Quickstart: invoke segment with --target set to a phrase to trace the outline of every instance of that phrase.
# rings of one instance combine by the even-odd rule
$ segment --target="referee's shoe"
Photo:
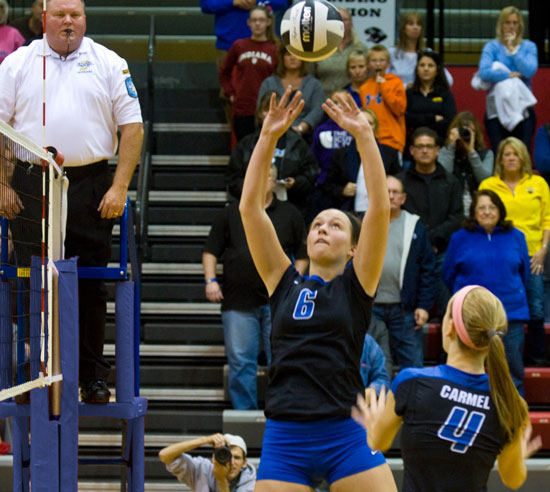
[[[109,403],[111,394],[104,380],[99,379],[97,380],[92,380],[82,384],[80,394],[82,402],[89,404],[104,404]]]

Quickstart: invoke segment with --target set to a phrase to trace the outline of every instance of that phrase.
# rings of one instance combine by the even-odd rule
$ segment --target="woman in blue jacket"
[[[477,192],[470,207],[470,215],[464,219],[463,228],[452,235],[442,270],[442,278],[453,293],[465,286],[473,284],[480,285],[488,289],[500,299],[506,311],[508,319],[508,331],[504,339],[506,354],[512,378],[519,392],[523,395],[523,362],[522,358],[524,339],[523,327],[525,321],[529,319],[529,314],[525,286],[530,269],[530,262],[524,233],[513,227],[512,221],[506,220],[506,211],[503,203],[494,191],[484,189]]]

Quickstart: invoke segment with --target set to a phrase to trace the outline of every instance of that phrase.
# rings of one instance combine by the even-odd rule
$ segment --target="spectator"
[[[344,35],[338,49],[331,56],[313,64],[313,74],[321,83],[323,89],[326,96],[344,87],[350,81],[346,69],[349,54],[353,51],[360,50],[366,51],[366,47],[359,39],[353,28],[353,22],[351,13],[348,9],[339,7],[338,10],[344,23]]]
[[[428,321],[429,313],[434,301],[434,275],[435,259],[423,224],[419,216],[401,209],[407,197],[400,179],[389,175],[387,181],[390,203],[390,226],[383,268],[373,310],[373,316],[385,322],[389,332],[393,360],[401,367],[423,367],[423,326]]]
[[[550,192],[547,182],[541,177],[533,174],[529,153],[524,143],[514,137],[508,137],[500,143],[495,163],[495,175],[483,181],[479,189],[488,189],[497,193],[503,202],[507,212],[507,218],[513,222],[514,226],[525,234],[530,258],[530,272],[526,285],[530,316],[527,338],[527,360],[533,365],[545,365],[544,298],[543,267],[550,239]]]
[[[219,78],[225,94],[232,106],[233,128],[238,141],[255,130],[254,117],[259,88],[264,79],[271,75],[277,63],[277,48],[273,28],[273,17],[270,11],[264,6],[255,6],[250,9],[249,18],[247,22],[252,32],[252,37],[236,40],[232,45],[219,71]]]
[[[289,130],[278,140],[274,158],[274,162],[278,171],[279,182],[276,191],[280,199],[288,200],[292,203],[304,214],[308,195],[312,192],[319,172],[317,162],[306,142],[296,132]],[[261,125],[254,133],[245,137],[232,151],[226,173],[226,180],[229,192],[233,198],[240,198],[245,174],[254,148],[258,140],[261,130]],[[258,121],[262,122],[269,108],[271,92],[263,95],[256,113]]]
[[[0,63],[11,53],[17,50],[21,46],[25,44],[24,38],[16,28],[7,25],[9,13],[9,7],[6,0],[0,0]]]
[[[455,175],[462,185],[463,195],[464,214],[468,215],[473,195],[481,182],[493,174],[494,155],[492,150],[486,148],[482,129],[480,124],[471,111],[464,111],[456,115],[449,126],[445,146],[441,148],[437,161],[450,173]]]
[[[406,91],[407,105],[405,116],[407,132],[410,136],[416,128],[423,127],[431,128],[438,134],[439,142],[444,141],[449,124],[456,114],[456,104],[444,74],[439,55],[432,51],[419,52],[415,78],[413,86]]]
[[[165,464],[168,471],[177,477],[178,481],[190,487],[193,492],[209,492],[213,491],[222,492],[253,492],[256,480],[256,471],[253,465],[246,462],[247,448],[245,441],[240,436],[228,434],[214,434],[209,436],[183,441],[164,448],[159,452],[159,459]],[[232,458],[225,464],[220,463],[216,458],[216,451],[210,460],[202,457],[192,457],[187,453],[205,445],[213,446],[214,450],[229,446]]]
[[[368,77],[368,71],[367,67],[368,63],[367,58],[367,51],[353,50],[348,55],[346,70],[350,80],[349,84],[345,86],[346,90],[352,95],[356,104],[360,107],[362,106],[361,102],[360,91],[361,86],[365,83]]]
[[[494,191],[486,189],[477,192],[471,204],[469,214],[463,221],[463,228],[452,235],[442,271],[442,276],[453,294],[466,285],[480,285],[487,288],[500,299],[505,309],[508,320],[508,330],[503,340],[506,351],[506,356],[513,380],[518,390],[523,395],[523,382],[524,374],[522,357],[524,341],[523,326],[529,316],[529,312],[525,288],[530,268],[525,235],[513,226],[512,222],[506,218],[506,210],[502,201]]]
[[[399,153],[403,152],[405,144],[405,113],[407,101],[405,92],[401,79],[395,75],[385,73],[390,62],[389,53],[383,45],[375,45],[369,50],[367,58],[369,73],[369,79],[361,86],[360,93],[362,105],[367,108],[372,109],[378,118],[379,123],[378,140],[383,150],[382,155],[386,168],[392,167],[396,164],[400,165]]]
[[[45,59],[49,83],[46,87],[46,98],[49,102],[47,144],[62,150],[65,156],[64,170],[70,181],[65,246],[66,258],[79,256],[79,265],[106,267],[111,256],[111,239],[114,219],[124,213],[128,187],[140,154],[143,136],[142,120],[138,97],[126,62],[115,53],[85,37],[86,19],[83,3],[79,0],[49,0],[47,4],[47,42],[50,54]],[[0,119],[42,147],[42,119],[36,117],[36,108],[42,107],[43,44],[39,39],[7,57],[0,67]],[[80,369],[81,397],[87,403],[108,403],[111,394],[105,382],[111,367],[103,354],[107,292],[102,279],[80,279],[79,284]],[[29,188],[19,195],[24,207],[11,225],[14,243],[29,236],[40,224],[33,227],[29,217],[41,217],[41,204],[28,198],[39,194],[34,187],[41,186],[42,178],[31,181],[30,174],[42,173],[41,166],[26,166],[16,166],[13,181],[23,183]],[[118,158],[114,178],[109,171],[108,160],[115,155],[118,146]],[[116,131],[120,131],[120,144]]]
[[[23,16],[16,18],[10,22],[10,25],[18,30],[25,40],[25,45],[27,45],[33,40],[42,38],[43,30],[42,20],[43,8],[43,0],[36,0],[32,3],[30,16]]]
[[[323,192],[330,202],[327,205],[347,211],[353,211],[362,216],[368,207],[368,197],[366,188],[364,182],[364,177],[359,154],[354,139],[349,146],[344,148],[338,149],[333,155],[332,159],[323,188]],[[378,121],[374,112],[369,109],[362,108],[361,111],[365,112],[374,134],[377,135],[378,129]],[[397,173],[400,169],[398,165],[392,163],[393,168],[386,168],[386,173]],[[380,144],[377,142],[380,152]]]
[[[278,54],[278,61],[275,74],[264,80],[260,88],[258,96],[257,109],[264,95],[273,92],[282,95],[287,87],[291,87],[292,91],[300,90],[305,103],[304,109],[294,123],[292,129],[299,134],[304,136],[311,135],[315,129],[324,119],[324,114],[321,106],[325,99],[324,91],[319,81],[314,76],[307,74],[307,63],[295,57],[288,52],[283,44],[281,43]]]
[[[251,36],[251,31],[247,21],[249,17],[249,12],[257,3],[272,9],[273,11],[284,10],[288,9],[288,4],[287,0],[270,0],[259,2],[255,0],[235,0],[230,3],[223,0],[200,0],[201,11],[205,14],[215,14],[215,21],[216,48],[218,51],[218,59],[221,64],[231,46],[238,39],[247,38]]]
[[[496,39],[489,42],[483,48],[479,64],[479,76],[483,82],[492,84],[487,96],[486,104],[485,125],[492,149],[496,150],[502,140],[509,136],[517,137],[530,149],[535,127],[535,114],[532,106],[528,107],[526,117],[522,110],[519,115],[509,109],[514,102],[518,102],[520,93],[525,90],[531,95],[531,79],[538,69],[537,48],[533,42],[522,39],[524,28],[522,14],[516,7],[510,6],[501,10],[497,23],[496,30]],[[511,82],[513,87],[507,87]],[[503,94],[498,93],[501,89]]]
[[[256,382],[257,362],[262,339],[269,366],[271,359],[270,342],[271,320],[268,295],[252,261],[248,248],[238,208],[238,202],[233,202],[217,217],[212,227],[204,249],[202,260],[205,278],[205,291],[207,299],[211,302],[221,302],[225,343],[229,366],[229,390],[234,408],[241,410],[258,408]],[[307,255],[305,247],[305,227],[302,217],[294,206],[288,203],[279,201],[273,193],[277,178],[277,168],[272,164],[266,191],[266,211],[273,224],[284,251],[292,259],[296,259],[295,267],[304,274],[307,266]],[[223,256],[224,269],[223,293],[216,275],[216,263]]]
[[[412,87],[416,74],[416,69],[419,52],[425,50],[424,41],[424,28],[422,15],[418,12],[408,12],[401,15],[399,24],[397,46],[389,48],[391,62],[387,72],[397,75],[402,80],[405,87],[407,89]],[[444,71],[449,87],[453,85],[453,77],[445,68]]]
[[[413,160],[413,165],[406,171],[397,176],[402,181],[406,195],[404,209],[419,216],[426,227],[429,240],[436,257],[436,262],[434,270],[437,312],[437,317],[442,317],[450,296],[447,288],[441,279],[440,270],[451,235],[459,226],[463,216],[462,193],[460,184],[456,177],[446,171],[437,161],[439,150],[437,143],[437,135],[432,129],[420,127],[414,132],[411,138],[412,143],[410,150]]]
[[[362,354],[360,361],[360,368],[361,374],[365,388],[365,396],[368,401],[372,390],[378,395],[383,386],[388,390],[390,382],[386,369],[386,359],[382,350],[373,337],[367,333],[365,336]]]

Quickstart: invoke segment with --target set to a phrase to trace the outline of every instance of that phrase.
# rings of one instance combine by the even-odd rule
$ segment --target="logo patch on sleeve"
[[[122,72],[124,74],[128,74],[130,73],[129,69],[123,69]]]
[[[137,91],[131,77],[125,78],[125,82],[128,94],[130,97],[137,98],[138,96]]]

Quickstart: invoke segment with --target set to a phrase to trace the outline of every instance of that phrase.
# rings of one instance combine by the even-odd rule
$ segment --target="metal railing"
[[[154,81],[153,66],[155,55],[155,41],[156,37],[155,20],[155,16],[151,16],[150,23],[150,29],[148,46],[147,67],[147,91],[145,103],[144,118],[144,139],[138,173],[137,191],[135,203],[136,207],[136,229],[138,256],[140,264],[143,259],[149,258],[148,235],[148,197],[152,172],[152,150],[153,130],[154,108]]]

